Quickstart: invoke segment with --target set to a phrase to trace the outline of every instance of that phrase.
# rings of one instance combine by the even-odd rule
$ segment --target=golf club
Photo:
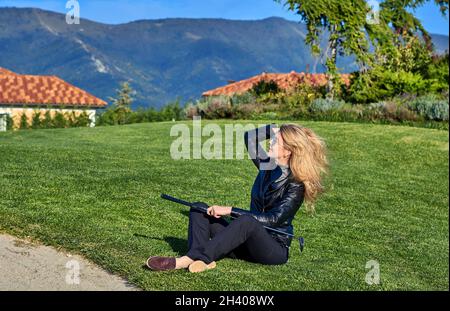
[[[180,204],[194,208],[201,211],[205,213],[207,212],[207,208],[202,207],[181,199],[176,198],[166,194],[161,194],[161,198]],[[284,235],[294,238],[298,239],[300,247],[300,251],[302,252],[304,247],[304,238],[300,236],[296,238],[293,234],[288,233],[266,226],[264,226],[265,229]],[[233,218],[237,218],[239,215],[233,212],[229,215]]]

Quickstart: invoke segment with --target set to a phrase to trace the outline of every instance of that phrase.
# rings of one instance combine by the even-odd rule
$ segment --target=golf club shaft
[[[194,206],[192,203],[176,198],[166,194],[161,194],[161,198],[177,203],[191,207],[198,208],[196,209],[200,209],[204,212],[208,211],[205,209]],[[264,226],[264,228],[268,229],[268,230],[282,234],[287,236],[294,237],[294,235],[275,229],[270,227]],[[235,218],[238,216],[230,215],[231,217]]]
[[[176,203],[177,203],[191,207],[193,207],[193,204],[187,201],[173,197],[169,195],[165,194],[161,194],[161,198],[172,201]]]

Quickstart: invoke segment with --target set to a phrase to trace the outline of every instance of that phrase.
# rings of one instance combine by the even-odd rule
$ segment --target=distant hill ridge
[[[112,96],[121,81],[129,80],[137,95],[135,106],[149,106],[158,107],[178,97],[183,101],[200,97],[202,92],[225,85],[230,80],[238,81],[265,72],[288,73],[292,71],[303,72],[309,64],[310,72],[324,72],[324,68],[319,59],[312,57],[310,49],[304,42],[306,31],[305,25],[276,17],[251,21],[204,18],[200,19],[178,18],[151,20],[140,20],[124,24],[110,25],[82,19],[80,25],[68,25],[63,14],[38,9],[18,8],[0,8],[0,66],[18,73],[29,74],[55,75],[105,100]],[[448,35],[431,35],[437,51],[441,53],[448,48]],[[352,57],[340,58],[338,65],[345,73],[356,69]]]

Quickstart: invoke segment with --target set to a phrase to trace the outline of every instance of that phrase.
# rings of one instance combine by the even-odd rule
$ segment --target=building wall
[[[13,121],[13,128],[20,128],[20,120],[23,113],[27,116],[28,124],[32,125],[31,124],[33,115],[35,111],[41,111],[41,121],[44,117],[44,114],[48,111],[50,111],[50,114],[53,118],[57,111],[64,113],[68,112],[69,113],[75,112],[77,116],[83,112],[83,111],[87,113],[91,122],[91,127],[95,127],[95,123],[96,109],[74,109],[42,108],[28,108],[14,107],[0,106],[0,114],[4,113],[9,114]]]

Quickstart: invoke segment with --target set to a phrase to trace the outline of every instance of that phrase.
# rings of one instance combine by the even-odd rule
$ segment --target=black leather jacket
[[[250,214],[264,225],[285,232],[293,234],[292,220],[299,209],[304,199],[304,183],[295,180],[289,167],[282,167],[276,164],[273,158],[269,158],[267,154],[260,144],[260,142],[271,137],[272,128],[277,126],[274,123],[251,131],[245,132],[244,137],[245,144],[252,160],[259,171],[252,188],[251,197],[250,211],[242,209],[233,206],[231,216],[237,217],[243,214]],[[268,231],[277,240],[287,247],[290,247],[292,238],[272,231]]]

